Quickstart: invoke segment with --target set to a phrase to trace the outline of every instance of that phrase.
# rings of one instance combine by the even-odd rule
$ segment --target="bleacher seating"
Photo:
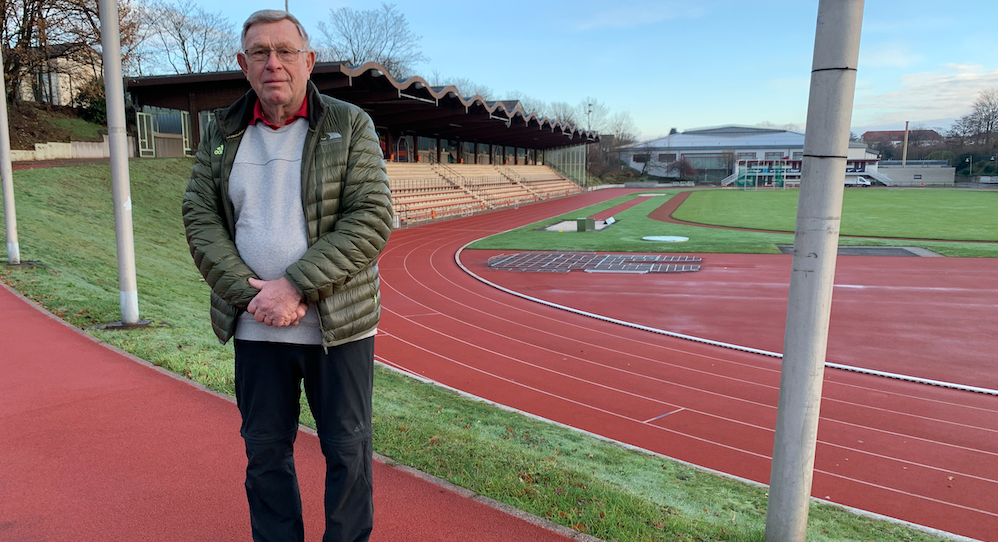
[[[459,182],[466,188],[477,195],[491,208],[503,207],[536,201],[533,193],[515,180],[504,175],[492,165],[484,164],[450,164],[446,167],[460,176]]]
[[[469,214],[484,208],[484,202],[468,191],[442,177],[428,165],[388,162],[387,166],[391,189],[393,206],[401,224],[416,223],[445,217]]]
[[[544,199],[552,197],[564,196],[581,192],[581,188],[572,181],[560,175],[552,167],[541,165],[511,165],[506,167],[521,178],[521,182],[531,190],[539,195]]]
[[[400,163],[388,162],[387,167],[391,185],[393,204],[401,225],[461,215],[578,193],[582,190],[573,182],[561,176],[548,166],[496,166],[485,164],[450,164]]]

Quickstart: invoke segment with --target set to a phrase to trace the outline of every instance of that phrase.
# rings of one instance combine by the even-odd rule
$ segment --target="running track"
[[[455,262],[455,253],[469,241],[616,197],[630,191],[608,190],[394,232],[380,261],[384,307],[377,352],[380,361],[495,402],[649,450],[762,483],[768,483],[781,361],[774,358],[686,341],[592,319],[534,303],[491,288],[465,273]],[[940,388],[829,369],[826,373],[813,490],[815,497],[974,538],[998,541],[998,397]],[[518,291],[541,298],[558,288],[546,277],[519,277]],[[726,313],[752,318],[749,300],[727,306]],[[465,252],[465,265],[480,267],[489,253]],[[863,303],[876,304],[878,291],[886,300],[890,291],[864,290]],[[839,258],[839,273],[865,260]],[[588,296],[575,295],[573,306],[589,311]],[[515,272],[492,272],[488,279],[514,280]],[[758,326],[783,326],[782,315],[777,322],[758,321]],[[787,281],[788,273],[773,273],[772,282]],[[615,282],[626,284],[634,277],[619,274]],[[906,263],[944,259],[902,258]],[[724,284],[714,284],[710,293],[716,296]],[[696,303],[681,307],[694,312]],[[644,307],[633,303],[635,313]]]

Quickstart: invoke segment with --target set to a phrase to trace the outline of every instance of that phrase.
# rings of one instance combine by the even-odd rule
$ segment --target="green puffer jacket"
[[[343,344],[370,332],[377,326],[380,316],[379,277],[376,259],[390,236],[392,210],[388,178],[372,119],[358,107],[320,94],[313,83],[309,82],[307,92],[309,128],[304,145],[301,176],[303,207],[307,226],[309,248],[299,260],[287,268],[285,277],[300,290],[305,300],[317,304],[324,346]],[[234,240],[234,210],[228,195],[229,177],[239,143],[252,116],[256,95],[252,90],[228,108],[217,110],[199,146],[182,207],[187,239],[194,261],[211,289],[211,319],[214,332],[223,344],[235,334],[237,318],[258,291],[247,283],[254,274],[239,256]]]

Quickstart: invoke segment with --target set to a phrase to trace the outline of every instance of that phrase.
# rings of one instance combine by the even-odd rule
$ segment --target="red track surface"
[[[248,511],[243,487],[244,451],[239,432],[239,414],[233,403],[136,362],[89,339],[0,287],[0,492],[0,541],[244,541],[250,538]],[[375,528],[372,541],[417,541],[568,542],[566,538],[398,469],[375,462]],[[317,437],[299,432],[295,454],[303,501],[307,540],[321,539],[323,461]]]
[[[686,341],[587,318],[520,299],[485,285],[463,272],[454,261],[454,253],[467,242],[496,232],[557,215],[626,193],[609,190],[395,232],[380,262],[385,305],[377,354],[382,361],[502,404],[690,462],[761,482],[768,483],[779,379],[780,360]],[[979,539],[998,540],[998,397],[940,388],[827,369],[813,490],[817,497]],[[667,275],[638,286],[645,277],[490,273],[487,278],[508,283],[527,295],[552,298],[593,313],[626,305],[625,319],[668,327],[676,322],[711,338],[779,350],[785,311],[789,258],[704,255],[708,270],[688,275]],[[983,287],[973,260],[919,258],[840,258],[837,298],[830,351],[841,363],[869,362],[883,368],[897,367],[903,360],[868,359],[879,348],[894,349],[893,357],[911,356],[958,329],[926,327],[929,339],[896,334],[909,328],[880,320],[879,304],[898,297],[910,323],[919,302],[942,323],[942,310],[955,291],[966,290],[964,308],[978,303],[993,306],[994,288]],[[943,297],[926,298],[924,288],[902,295],[898,280],[922,263],[926,275],[951,286],[952,275],[970,274]],[[985,312],[981,323],[961,322],[991,339],[967,348],[973,356],[994,361],[994,315]],[[946,373],[931,355],[905,366],[939,375]],[[954,343],[943,359],[961,359],[972,331]],[[995,370],[975,361],[974,386]],[[486,253],[467,253],[466,264],[482,266]],[[668,312],[653,304],[656,294],[667,298]],[[861,314],[862,324],[843,318],[843,314]],[[704,283],[690,292],[689,281]],[[931,268],[947,261],[950,269]],[[994,269],[992,260],[980,265]]]
[[[635,197],[634,199],[596,214],[591,217],[597,220],[605,220],[621,212],[646,201],[646,197]]]
[[[998,285],[994,279],[998,271],[994,259],[838,256],[827,357],[829,362],[929,379],[998,390],[998,371],[995,366],[998,337]],[[609,275],[585,273],[525,273],[487,270],[487,259],[501,251],[465,251],[462,261],[472,272],[503,287],[553,303],[654,328],[777,353],[782,351],[792,255],[753,255],[695,254],[703,259],[700,272],[675,274]]]

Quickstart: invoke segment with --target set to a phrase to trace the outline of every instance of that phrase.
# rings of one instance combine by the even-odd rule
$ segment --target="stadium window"
[[[922,179],[922,175],[920,174],[916,174],[915,176],[914,174],[914,179],[917,180]]]
[[[646,154],[635,154],[633,157],[633,161],[636,162],[640,163],[644,163],[649,161],[650,155]]]
[[[676,159],[676,154],[672,153],[674,154],[659,154],[658,159],[661,162],[674,162]]]
[[[793,154],[793,159],[797,160],[802,159],[803,155],[803,152],[801,151],[795,151]]]
[[[783,158],[785,153],[781,152],[766,152],[765,155],[765,159],[770,160],[778,160]]]
[[[744,159],[753,160],[756,158],[756,152],[738,152],[736,156],[737,159],[742,160]]]

